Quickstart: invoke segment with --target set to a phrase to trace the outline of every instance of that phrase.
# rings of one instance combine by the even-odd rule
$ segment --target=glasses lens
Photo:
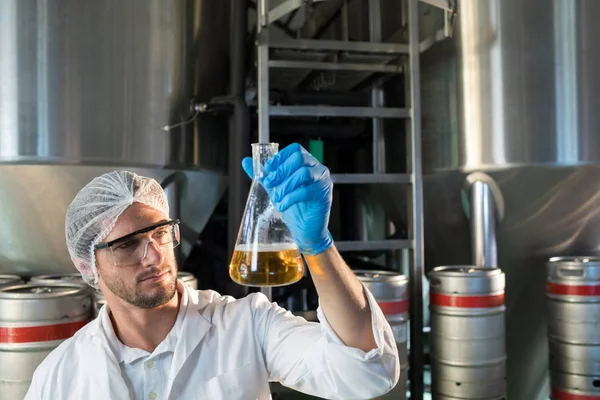
[[[140,263],[145,256],[150,242],[153,242],[158,250],[162,252],[172,249],[179,245],[178,236],[178,226],[174,224],[159,227],[149,232],[131,237],[115,243],[110,247],[113,263],[118,266],[134,265]]]

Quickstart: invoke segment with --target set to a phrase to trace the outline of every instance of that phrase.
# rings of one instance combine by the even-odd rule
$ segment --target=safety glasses
[[[179,220],[171,220],[147,227],[106,243],[101,243],[95,246],[95,250],[108,250],[107,258],[116,266],[130,266],[139,264],[146,257],[149,244],[153,243],[158,250],[163,254],[167,251],[172,250],[180,244]]]

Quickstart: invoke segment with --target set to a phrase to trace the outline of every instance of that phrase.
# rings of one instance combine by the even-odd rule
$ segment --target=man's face
[[[161,251],[155,242],[151,242],[152,232],[136,235],[136,240],[146,246],[144,257],[135,263],[124,265],[114,265],[114,257],[111,248],[96,250],[96,256],[100,285],[103,290],[107,289],[122,300],[138,308],[149,309],[163,305],[173,298],[176,292],[177,282],[177,267],[173,248]],[[120,216],[110,234],[104,239],[103,243],[109,242],[145,228],[169,220],[165,215],[151,208],[140,203],[134,203]]]

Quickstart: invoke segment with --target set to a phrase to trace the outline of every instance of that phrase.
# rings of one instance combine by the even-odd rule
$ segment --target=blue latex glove
[[[332,237],[328,230],[328,226],[332,197],[333,184],[331,180],[329,170],[315,159],[312,155],[299,144],[295,143],[283,149],[266,163],[263,176],[259,181],[265,189],[275,208],[282,213],[282,218],[303,254],[310,255],[317,255],[330,247],[333,243]],[[246,157],[242,162],[242,167],[250,178],[254,178],[252,162],[252,158]]]

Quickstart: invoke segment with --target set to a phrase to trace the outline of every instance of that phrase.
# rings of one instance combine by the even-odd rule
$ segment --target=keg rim
[[[84,295],[88,290],[87,285],[75,283],[31,283],[27,284],[20,284],[7,286],[0,289],[0,300],[35,300],[61,297],[75,295]],[[58,292],[46,292],[42,293],[22,292],[11,292],[14,290],[35,288],[36,287],[46,287],[69,288],[72,290],[66,290]]]
[[[463,265],[453,265],[439,266],[432,269],[428,275],[452,277],[455,277],[459,276],[464,277],[475,277],[473,278],[494,276],[503,274],[502,270],[498,268],[482,267],[471,265],[465,264]]]
[[[83,278],[80,273],[76,272],[77,273],[53,274],[48,274],[44,275],[32,276],[29,281],[31,284],[48,283],[80,283],[76,281],[79,281],[85,283]]]
[[[184,282],[192,281],[198,279],[192,273],[188,272],[179,272],[178,270],[177,279],[181,279]]]
[[[548,260],[548,264],[552,266],[552,265],[556,265],[563,264],[581,266],[579,267],[586,266],[600,266],[600,257],[596,256],[560,256],[556,257],[552,257]]]
[[[394,271],[380,270],[352,269],[353,273],[362,281],[366,281],[373,282],[371,281],[382,282],[398,282],[396,281],[408,282],[408,278],[404,275]]]
[[[22,282],[22,278],[18,275],[10,274],[0,274],[0,283],[5,283],[13,281],[18,282]]]

